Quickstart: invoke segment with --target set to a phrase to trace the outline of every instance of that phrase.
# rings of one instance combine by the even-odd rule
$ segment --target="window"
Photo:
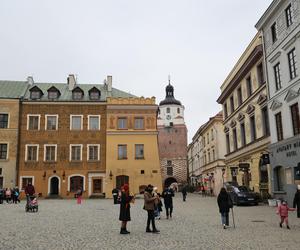
[[[81,100],[83,97],[83,93],[81,91],[77,90],[78,91],[73,91],[72,96],[73,100]]]
[[[245,124],[243,123],[240,124],[241,139],[241,143],[242,147],[246,145],[246,137],[245,128]]]
[[[212,128],[211,130],[211,139],[213,142],[214,138],[214,133]]]
[[[100,159],[100,145],[88,145],[88,151],[87,160],[90,161],[99,161]]]
[[[97,115],[93,116],[95,115],[89,115],[88,118],[88,129],[91,130],[100,130],[100,117],[99,115],[95,116]]]
[[[298,103],[295,104],[290,107],[291,111],[292,122],[294,135],[296,135],[300,134],[300,123],[299,110]]]
[[[228,116],[228,114],[227,105],[225,102],[224,107],[224,112],[225,120]]]
[[[71,143],[70,148],[70,161],[81,161],[82,159],[82,145],[72,145]]]
[[[276,21],[271,27],[271,30],[272,40],[274,44],[277,40],[277,26]]]
[[[143,170],[141,170],[141,174],[145,174],[145,171]]]
[[[252,143],[255,139],[256,141],[256,127],[255,120],[255,116],[251,116],[250,119],[250,125],[251,137],[251,141]]]
[[[207,157],[205,152],[204,155],[204,164],[207,164]]]
[[[58,92],[56,91],[49,91],[48,94],[48,99],[57,99],[58,97]]]
[[[83,116],[81,115],[71,115],[71,130],[82,130],[82,124]]]
[[[263,64],[261,63],[257,66],[257,70],[258,82],[259,86],[262,86],[263,85],[265,81],[264,77]]]
[[[236,128],[235,128],[232,130],[233,134],[233,145],[234,151],[237,150],[237,135]]]
[[[58,126],[58,115],[47,115],[45,116],[46,120],[46,130],[57,130]]]
[[[56,156],[57,154],[57,146],[55,145],[44,145],[44,161],[48,161],[52,162],[57,160]]]
[[[209,133],[207,133],[207,144],[209,144]]]
[[[279,141],[283,140],[283,132],[282,121],[281,112],[280,112],[276,114],[275,117],[276,124],[277,134],[277,140]]]
[[[123,159],[127,159],[127,145],[118,145],[118,158],[119,160]]]
[[[280,63],[278,63],[273,67],[274,71],[275,83],[276,90],[282,89],[280,88],[282,87],[281,84],[280,69]]]
[[[144,145],[142,144],[136,144],[135,147],[135,159],[144,159]]]
[[[0,114],[0,129],[3,128],[8,128],[8,114]]]
[[[262,116],[263,128],[263,132],[264,136],[269,136],[270,134],[269,119],[267,107],[263,107],[265,108],[262,108]]]
[[[215,161],[215,150],[213,148],[212,153],[212,160]]]
[[[41,97],[41,92],[39,91],[31,91],[30,96],[31,99],[40,99]]]
[[[172,161],[171,160],[167,160],[167,165],[170,166],[172,165]]]
[[[91,91],[90,94],[90,99],[93,100],[99,100],[100,98],[100,93],[97,91]]]
[[[211,156],[209,151],[208,154],[208,162],[211,162]]]
[[[137,129],[144,129],[144,118],[135,118],[134,121],[134,128]]]
[[[285,9],[286,21],[287,27],[291,26],[293,24],[292,15],[292,8],[290,3],[289,6]]]
[[[167,175],[173,175],[173,167],[167,167]]]
[[[206,145],[206,140],[204,136],[203,138],[203,142],[204,148]]]
[[[26,161],[38,161],[38,152],[39,146],[37,145],[26,145],[26,150],[25,154],[26,158]]]
[[[284,171],[283,167],[279,166],[278,166],[274,168],[274,182],[275,186],[274,184],[275,191],[283,191],[284,189],[283,190],[284,182]]]
[[[39,130],[40,128],[40,115],[28,115],[27,118],[27,129],[30,130]]]
[[[4,188],[3,187],[3,178],[4,177],[0,176],[0,189]]]
[[[252,94],[252,83],[251,76],[249,76],[246,80],[247,90],[248,96],[249,98]]]
[[[7,159],[8,149],[8,144],[5,144],[1,143],[0,146],[0,160],[5,160]]]
[[[230,101],[231,113],[235,112],[234,111],[234,100],[233,96],[230,97]]]
[[[231,153],[230,152],[230,142],[229,133],[227,133],[226,136],[226,146],[227,154]]]
[[[70,179],[70,192],[77,192],[80,188],[83,192],[84,188],[84,177],[80,176],[72,176]]]
[[[33,178],[31,177],[22,177],[22,186],[21,187],[23,191],[29,183],[32,183],[33,185]]]
[[[239,106],[242,105],[242,94],[241,87],[240,87],[237,89],[238,103]]]
[[[295,78],[297,76],[296,69],[296,59],[295,48],[293,48],[288,54],[289,69],[290,77],[291,80]]]
[[[166,113],[170,113],[170,108],[167,108],[166,111]]]
[[[177,108],[177,113],[180,114],[180,108]]]
[[[127,129],[127,118],[118,118],[118,129]]]

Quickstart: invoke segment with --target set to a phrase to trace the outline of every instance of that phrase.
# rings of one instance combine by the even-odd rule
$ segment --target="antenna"
[[[171,77],[169,73],[168,77],[168,81],[170,86]]]

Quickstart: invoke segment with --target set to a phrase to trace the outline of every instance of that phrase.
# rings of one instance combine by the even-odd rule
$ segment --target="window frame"
[[[279,62],[277,63],[273,66],[274,77],[275,83],[275,85],[276,91],[280,90],[282,87],[281,77],[280,70],[280,62]]]
[[[100,144],[87,144],[87,161],[90,162],[96,162],[100,161],[100,146],[101,148]],[[90,147],[94,147],[97,146],[97,157],[96,161],[95,159],[90,159]]]
[[[57,131],[58,129],[58,119],[59,115],[57,114],[46,114],[45,117],[45,131]],[[56,128],[54,129],[48,129],[48,117],[56,117]]]
[[[120,160],[127,160],[128,159],[128,155],[127,144],[118,144],[117,147],[117,159]],[[125,157],[123,157],[123,154],[121,158],[119,154],[119,148],[121,147],[125,147],[126,153]]]
[[[240,107],[243,103],[242,88],[240,85],[237,89],[238,104]]]
[[[7,115],[7,127],[0,127],[0,129],[9,129],[10,127],[10,122],[9,124],[10,118],[10,113],[6,112],[0,112],[0,115]],[[2,122],[3,124],[5,123],[3,122]]]
[[[238,148],[237,133],[237,132],[236,128],[234,128],[232,129],[233,141],[233,151],[236,151]]]
[[[249,96],[247,96],[248,98],[251,97],[251,96],[253,93],[252,79],[251,74],[247,76],[246,79],[247,95]]]
[[[295,51],[296,53],[296,49],[294,46],[294,48],[290,50],[287,54],[288,59],[289,71],[290,80],[292,80],[296,78],[297,77],[296,56]]]
[[[227,154],[231,153],[230,142],[230,136],[229,132],[227,133],[225,133],[226,145],[226,150]]]
[[[261,113],[263,128],[263,135],[266,136],[270,136],[270,128],[269,115],[267,106],[261,108]]]
[[[274,22],[271,26],[271,34],[273,45],[278,39],[278,33],[277,26],[277,22]]]
[[[145,128],[145,121],[144,117],[134,117],[134,129],[137,130],[144,130]],[[142,120],[143,121],[142,126],[143,124],[142,128],[137,128],[136,123],[137,120]]]
[[[41,115],[39,114],[27,114],[27,130],[30,131],[39,131],[40,129],[40,125]],[[30,117],[38,117],[38,129],[29,129]]]
[[[230,96],[230,108],[231,114],[234,113],[235,109],[234,100],[234,96],[232,96],[234,95]]]
[[[290,3],[286,9],[285,8],[285,12],[286,22],[287,28],[291,26],[293,23],[292,9],[292,5]]]
[[[33,176],[20,176],[20,190],[25,190],[25,188],[23,188],[23,179],[31,179],[32,186],[33,184],[34,186],[35,177]]]
[[[44,144],[44,162],[57,162],[57,144]],[[55,147],[55,156],[54,158],[56,159],[52,160],[47,160],[46,158],[47,152],[46,148],[48,147]]]
[[[69,149],[69,161],[72,162],[80,162],[82,161],[83,149],[83,144],[70,144]],[[72,147],[77,147],[79,146],[80,148],[80,159],[78,160],[72,160]]]
[[[128,130],[128,117],[118,117],[117,120],[117,129],[120,130]],[[126,126],[123,128],[122,129],[119,125],[119,120],[125,120],[126,121],[125,124]]]
[[[257,74],[258,84],[259,87],[263,85],[265,82],[265,75],[264,71],[263,64],[261,61],[256,67]]]
[[[284,139],[283,128],[282,117],[281,112],[279,112],[274,115],[275,119],[276,133],[277,137],[277,141],[282,141]],[[280,115],[280,119],[281,120],[277,119]],[[278,127],[279,126],[281,127]]]
[[[26,144],[25,147],[25,162],[38,162],[39,160],[39,144]],[[28,160],[28,147],[35,147],[37,148],[36,159],[37,160]]]
[[[70,130],[73,131],[82,131],[83,129],[83,115],[79,115],[71,114],[70,117]],[[73,129],[72,122],[72,118],[74,117],[80,117],[81,119],[81,128],[79,129]]]
[[[87,127],[89,131],[97,131],[101,130],[101,115],[88,115],[88,127]],[[90,121],[91,117],[97,117],[98,119],[98,128],[96,129],[91,129],[90,126]]]
[[[241,122],[240,124],[240,128],[241,142],[241,146],[243,147],[247,144],[246,137],[246,133],[245,122]]]
[[[292,123],[294,137],[295,136],[297,135],[300,134],[300,122],[299,105],[297,101],[295,104],[294,102],[294,104],[290,106],[290,111]],[[297,112],[294,113],[294,107],[295,107]]]
[[[257,138],[257,133],[256,122],[255,115],[253,115],[249,117],[250,132],[251,142],[254,142]],[[252,120],[253,122],[253,123],[251,122]]]
[[[5,159],[1,159],[0,157],[0,161],[5,161],[9,160],[9,142],[0,141],[0,145],[3,144],[1,145],[6,145],[6,155]]]
[[[141,160],[145,159],[145,148],[144,144],[135,144],[135,159],[137,160]],[[142,148],[143,152],[141,157],[138,157],[137,154],[137,148],[138,146],[142,146]]]

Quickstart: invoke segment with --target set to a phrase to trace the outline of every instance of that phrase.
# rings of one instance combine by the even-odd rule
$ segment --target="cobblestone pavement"
[[[84,200],[82,205],[77,205],[75,200],[40,200],[38,213],[24,213],[24,201],[17,205],[10,204],[0,205],[0,249],[107,249],[153,249],[157,250],[162,249],[268,249],[300,249],[300,219],[296,218],[295,212],[290,215],[290,222],[291,230],[279,228],[278,219],[274,209],[267,206],[234,207],[235,214],[236,228],[222,229],[215,198],[207,197],[203,198],[195,194],[189,194],[185,203],[181,199],[181,194],[177,194],[174,203],[174,215],[172,220],[166,220],[164,213],[162,219],[157,222],[157,227],[161,230],[161,234],[145,234],[145,228],[146,212],[142,209],[143,201],[138,199],[131,209],[132,220],[129,224],[130,235],[119,235],[120,224],[118,220],[119,205],[112,205],[112,200]]]

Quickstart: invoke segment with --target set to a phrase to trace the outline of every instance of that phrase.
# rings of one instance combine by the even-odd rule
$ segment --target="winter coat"
[[[297,191],[294,197],[293,206],[295,209],[297,206],[297,217],[300,218],[300,191]]]
[[[292,208],[289,208],[288,205],[284,205],[282,204],[278,206],[278,208],[277,213],[282,217],[288,217],[288,213],[289,211],[293,211],[296,209]]]
[[[33,185],[27,185],[25,188],[25,194],[28,195],[33,196],[35,193],[35,189]]]
[[[130,203],[132,199],[132,196],[129,196],[124,192],[121,193],[120,204],[120,209],[119,220],[122,221],[129,221],[131,220],[130,213]]]
[[[164,203],[166,208],[170,208],[173,207],[173,198],[171,197],[174,197],[174,191],[171,189],[165,189],[162,194],[162,196],[164,199]]]
[[[152,194],[146,191],[144,193],[144,209],[147,210],[154,210],[155,208],[155,204],[157,200],[157,198],[156,197],[152,197]]]
[[[187,188],[185,187],[183,187],[181,191],[183,195],[187,195]]]
[[[220,193],[218,196],[217,200],[219,208],[219,212],[222,213],[229,213],[230,208],[232,208],[232,200],[229,194],[227,193]]]

